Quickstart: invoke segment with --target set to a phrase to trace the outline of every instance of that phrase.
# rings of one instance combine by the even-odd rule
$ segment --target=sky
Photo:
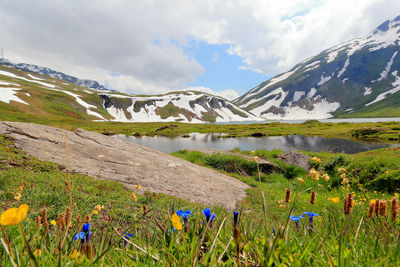
[[[384,21],[400,15],[400,0],[223,0],[137,0],[133,1],[125,0],[0,0],[0,45],[4,50],[4,57],[14,62],[21,62],[44,66],[84,79],[94,79],[110,88],[126,93],[137,94],[157,94],[180,90],[197,90],[219,95],[233,100],[260,83],[278,74],[289,70],[296,64],[328,48],[350,39],[366,35]]]

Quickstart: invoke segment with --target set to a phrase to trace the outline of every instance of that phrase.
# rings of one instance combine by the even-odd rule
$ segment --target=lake
[[[235,148],[248,151],[259,149],[267,149],[265,150],[279,149],[285,151],[298,150],[313,151],[317,152],[322,151],[350,153],[356,153],[364,151],[392,146],[397,146],[397,144],[373,143],[369,143],[338,138],[330,138],[296,135],[265,137],[218,138],[223,134],[208,133],[210,134],[191,133],[189,138],[177,137],[170,137],[160,136],[150,137],[144,136],[140,137],[119,135],[113,137],[169,153],[186,149],[191,150],[201,148],[213,148],[227,150],[231,150]]]

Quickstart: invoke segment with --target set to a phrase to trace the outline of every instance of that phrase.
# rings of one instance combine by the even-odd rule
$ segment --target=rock
[[[285,153],[278,156],[278,158],[282,160],[284,163],[288,164],[292,164],[300,167],[305,169],[305,170],[309,171],[310,168],[309,159],[311,159],[311,157],[302,153],[293,151],[291,152]]]
[[[245,191],[249,186],[234,178],[210,169],[199,166],[156,150],[145,147],[94,132],[78,129],[74,132],[41,125],[15,122],[0,122],[0,134],[6,134],[15,139],[16,146],[24,150],[28,154],[36,157],[41,160],[52,161],[66,166],[66,157],[64,135],[66,135],[68,146],[70,167],[72,172],[82,173],[93,177],[118,181],[132,189],[137,185],[141,185],[140,193],[147,191],[158,193],[163,193],[206,205],[219,205],[233,210],[236,202],[245,196]]]

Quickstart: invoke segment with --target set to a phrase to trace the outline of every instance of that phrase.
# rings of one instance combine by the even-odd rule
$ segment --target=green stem
[[[20,222],[19,225],[20,232],[23,238],[28,251],[29,255],[30,256],[33,263],[35,267],[38,267],[38,264],[36,259],[34,255],[26,238],[25,234],[23,230],[22,225]]]

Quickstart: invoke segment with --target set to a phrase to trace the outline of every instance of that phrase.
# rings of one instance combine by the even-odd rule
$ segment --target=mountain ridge
[[[392,20],[388,20],[363,37],[355,38],[325,50],[320,53],[297,64],[287,72],[279,74],[253,88],[243,95],[233,101],[236,105],[265,119],[322,119],[332,117],[361,117],[376,114],[383,117],[392,116],[400,116],[400,107],[385,116],[384,112],[376,112],[376,106],[382,106],[382,102],[393,102],[390,98],[400,99],[399,90],[399,82],[400,60],[399,56],[400,48],[400,15]]]

